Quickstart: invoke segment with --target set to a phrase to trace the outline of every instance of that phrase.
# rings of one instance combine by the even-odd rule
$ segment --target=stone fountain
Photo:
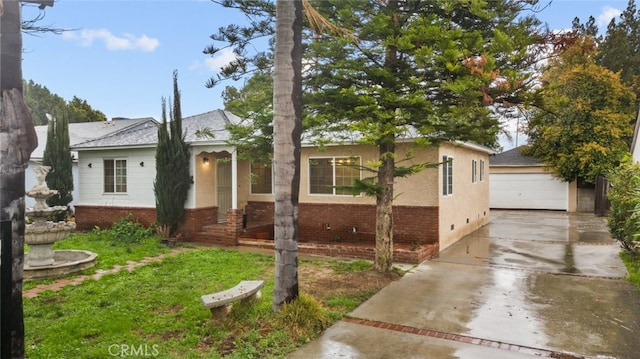
[[[51,168],[47,166],[34,167],[38,184],[26,192],[27,196],[34,198],[36,202],[33,208],[25,211],[26,215],[32,219],[33,223],[25,225],[25,242],[29,247],[29,251],[25,256],[24,273],[24,279],[37,279],[64,276],[95,266],[97,254],[83,250],[52,250],[55,242],[65,239],[75,227],[75,222],[67,222],[63,221],[53,222],[48,219],[66,212],[67,206],[59,206],[49,207],[45,199],[58,193],[58,190],[49,189],[45,181],[46,176]]]

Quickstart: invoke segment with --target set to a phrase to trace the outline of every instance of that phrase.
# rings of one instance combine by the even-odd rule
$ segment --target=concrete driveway
[[[618,255],[620,248],[608,235],[605,219],[591,215],[541,211],[495,211],[491,211],[491,223],[466,237],[441,253],[437,259],[422,263],[398,281],[392,283],[353,311],[349,316],[325,331],[323,335],[288,357],[295,358],[532,358],[538,357],[567,358],[640,358],[640,291],[624,279],[627,273]]]

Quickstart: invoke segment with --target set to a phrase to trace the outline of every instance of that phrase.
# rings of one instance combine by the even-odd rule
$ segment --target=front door
[[[218,223],[226,223],[226,213],[232,206],[232,170],[231,161],[228,159],[219,159],[217,162],[217,177],[216,175],[217,190]]]

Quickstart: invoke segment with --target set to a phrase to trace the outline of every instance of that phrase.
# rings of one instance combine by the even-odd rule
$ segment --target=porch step
[[[225,230],[227,224],[221,223],[223,224],[212,224],[203,226],[200,232],[197,233],[193,236],[195,241],[210,242],[212,243],[223,244],[229,243],[231,236],[227,234]]]

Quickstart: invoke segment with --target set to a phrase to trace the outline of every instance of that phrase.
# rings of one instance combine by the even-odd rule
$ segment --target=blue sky
[[[23,77],[47,87],[53,92],[68,100],[75,96],[86,100],[92,107],[101,111],[108,117],[153,117],[160,120],[161,110],[161,98],[172,96],[172,71],[178,70],[183,116],[189,116],[224,107],[220,95],[225,83],[213,89],[207,89],[204,85],[207,80],[216,74],[220,66],[229,60],[229,53],[224,53],[213,59],[201,51],[214,42],[208,38],[220,27],[244,21],[244,16],[207,0],[56,0],[55,6],[46,9],[46,17],[39,25],[78,30],[59,35],[49,34],[23,35]],[[606,24],[627,7],[628,0],[553,0],[550,5],[535,15],[553,29],[570,29],[573,18],[578,17],[584,22],[592,15],[598,20],[603,33],[606,29]],[[28,19],[38,10],[32,6],[24,6],[23,19]],[[541,5],[550,0],[540,0]]]

